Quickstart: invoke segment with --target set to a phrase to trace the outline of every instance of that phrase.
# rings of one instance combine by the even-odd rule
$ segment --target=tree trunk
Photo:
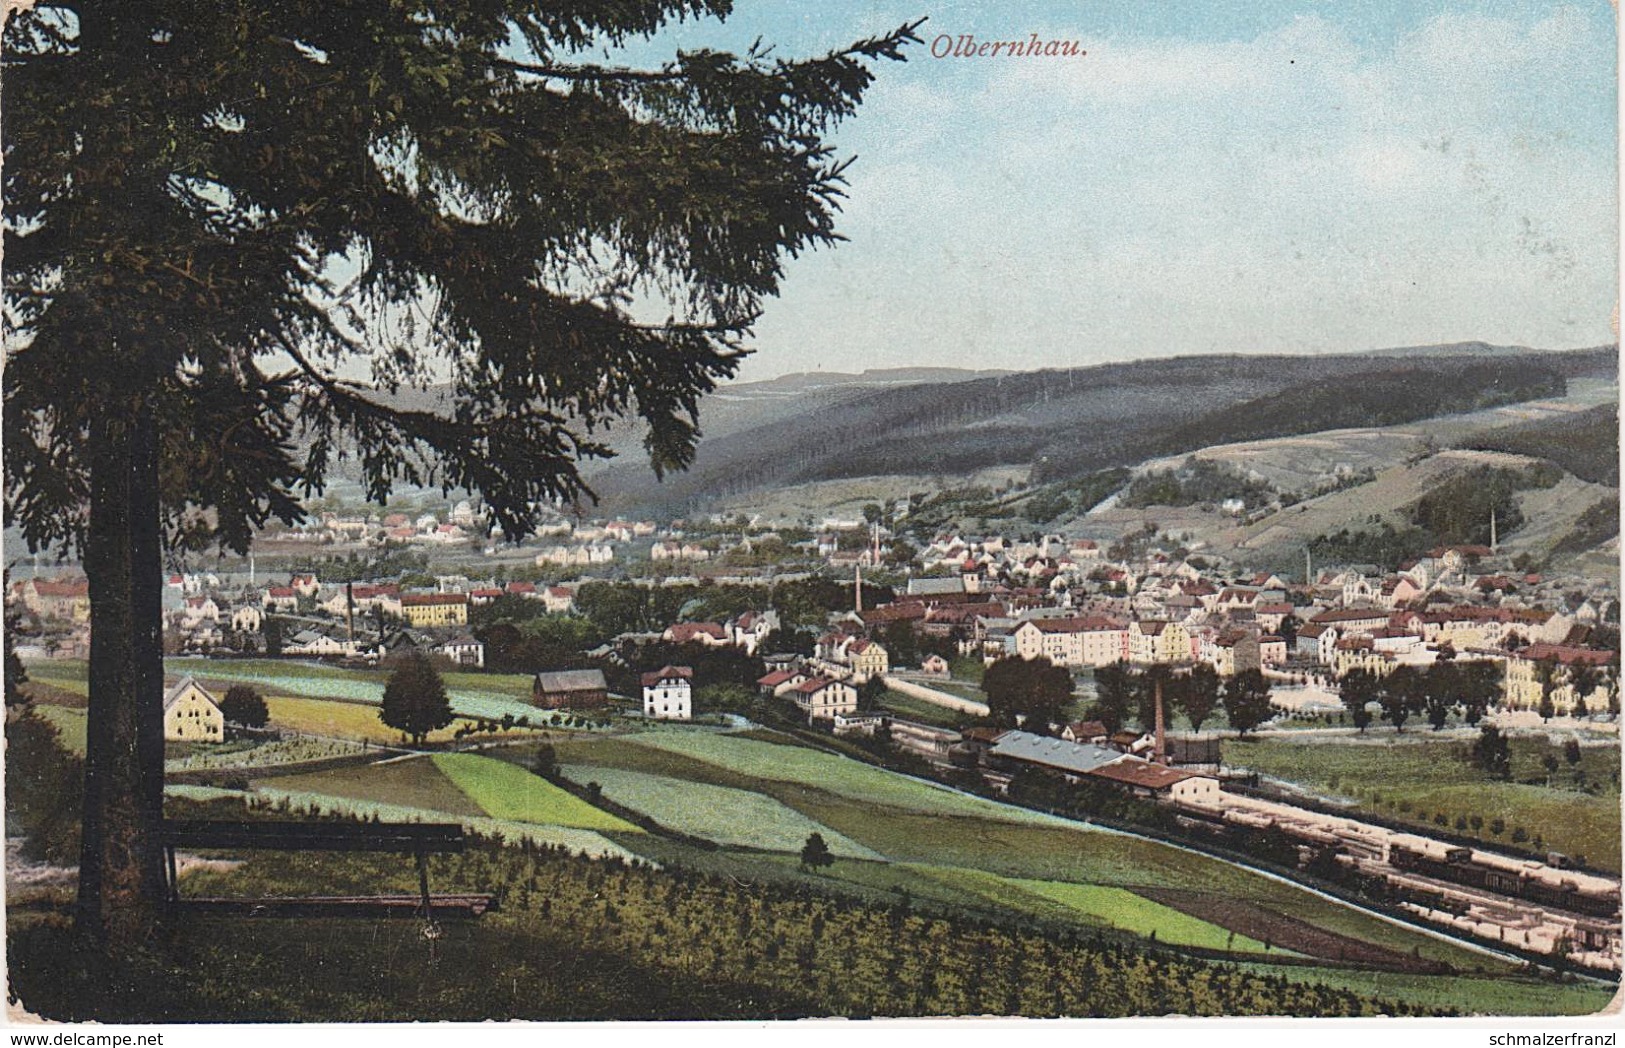
[[[163,902],[165,886],[160,835],[163,786],[163,677],[161,590],[162,580],[156,424],[148,401],[131,397],[96,420],[90,435],[90,523],[83,553],[91,603],[91,637],[83,825],[77,917],[79,933],[118,956],[149,939]]]

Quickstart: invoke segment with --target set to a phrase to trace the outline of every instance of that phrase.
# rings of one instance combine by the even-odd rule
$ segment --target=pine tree
[[[800,855],[800,864],[803,868],[815,870],[831,866],[834,862],[834,857],[827,844],[821,834],[813,831],[807,838]]]
[[[656,471],[685,467],[695,451],[698,399],[736,371],[761,302],[778,291],[785,256],[833,242],[844,167],[822,136],[861,102],[877,60],[901,58],[911,26],[808,61],[694,50],[652,69],[627,69],[583,57],[652,35],[674,18],[728,15],[730,0],[645,0],[603,5],[554,0],[281,0],[142,0],[94,5],[45,0],[9,14],[3,36],[6,361],[3,434],[8,511],[31,547],[79,554],[91,585],[92,621],[80,929],[126,949],[150,935],[162,897],[162,548],[220,544],[240,552],[267,520],[299,521],[301,496],[321,487],[337,455],[354,459],[368,496],[381,502],[396,484],[476,489],[505,537],[527,534],[541,505],[589,496],[577,462],[608,451],[592,434],[612,418],[637,417]]]

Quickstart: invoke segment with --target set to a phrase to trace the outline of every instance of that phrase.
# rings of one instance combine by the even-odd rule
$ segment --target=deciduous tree
[[[1178,693],[1180,707],[1190,724],[1193,732],[1200,732],[1202,725],[1219,705],[1221,682],[1216,670],[1209,663],[1198,663],[1192,666]]]
[[[1359,731],[1363,733],[1372,720],[1369,704],[1377,701],[1380,694],[1379,679],[1368,670],[1357,668],[1351,670],[1342,677],[1339,683],[1341,701],[1348,710],[1352,720]]]
[[[420,745],[429,733],[449,725],[453,719],[453,714],[442,678],[430,658],[420,651],[413,650],[404,655],[385,685],[379,715],[383,723],[410,736],[415,745]]]
[[[1050,723],[1061,720],[1063,709],[1072,699],[1072,677],[1065,667],[1055,665],[1045,657],[1032,659],[1006,658],[998,660],[987,668],[983,682],[992,718],[1000,725],[1012,727],[1022,724],[1028,732],[1048,733]]]
[[[1244,735],[1270,716],[1270,688],[1261,671],[1256,669],[1249,669],[1236,674],[1225,684],[1223,698],[1227,718],[1231,726]]]
[[[264,699],[256,689],[246,685],[239,684],[229,687],[220,704],[221,713],[228,723],[250,728],[262,728],[269,722],[269,709]]]
[[[321,488],[336,457],[351,456],[368,495],[381,501],[397,483],[476,490],[504,536],[530,531],[540,506],[589,495],[576,464],[608,450],[594,435],[611,418],[637,417],[657,473],[686,466],[695,450],[698,399],[735,371],[763,299],[777,293],[786,257],[833,241],[844,166],[823,137],[861,102],[876,60],[901,58],[910,26],[807,61],[695,49],[655,68],[629,69],[589,56],[653,34],[674,18],[728,15],[730,0],[643,0],[603,5],[551,0],[281,0],[139,0],[102,4],[41,0],[7,18],[3,40],[6,368],[3,430],[8,510],[31,547],[78,552],[90,581],[92,616],[80,928],[125,945],[148,937],[165,888],[156,831],[163,801],[161,574],[164,545],[246,548],[259,525],[301,519],[299,497]]]

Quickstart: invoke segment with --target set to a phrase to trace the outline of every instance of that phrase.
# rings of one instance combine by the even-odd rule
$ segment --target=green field
[[[489,813],[476,803],[429,758],[425,757],[250,781],[252,787],[406,806],[461,816],[484,816]]]
[[[1023,822],[1046,821],[1046,817],[904,777],[860,761],[804,747],[781,745],[723,734],[673,730],[644,732],[630,738],[636,746],[661,750],[723,768],[751,780],[797,784],[862,798],[872,803],[941,815],[977,815]]]
[[[638,827],[600,810],[561,788],[508,762],[469,753],[441,753],[431,758],[435,766],[493,819],[607,831],[640,832]]]
[[[1069,915],[1087,922],[1115,928],[1172,945],[1184,945],[1216,950],[1233,950],[1246,953],[1268,953],[1265,944],[1152,901],[1123,888],[1068,882],[1006,878],[964,869],[921,867],[926,873],[957,884],[993,900],[1014,901],[1025,895],[1050,902]]]
[[[52,705],[39,704],[35,707],[37,714],[58,729],[63,746],[73,753],[81,755],[85,754],[87,722],[86,710]]]
[[[1163,889],[1208,898],[1241,901],[1216,922],[1244,937],[1255,923],[1305,922],[1357,943],[1471,970],[1508,971],[1506,963],[1365,914],[1301,890],[1205,856],[980,799],[953,794],[819,751],[715,734],[653,732],[613,739],[588,740],[557,747],[561,761],[623,768],[689,781],[760,791],[894,862],[977,871],[1018,880],[1066,882],[1129,889]],[[873,789],[875,777],[890,778],[889,789]],[[838,863],[831,875],[844,877],[846,864]]]
[[[409,805],[338,797],[323,793],[308,793],[283,789],[278,786],[261,784],[248,798],[278,814],[291,816],[340,815],[386,822],[456,822],[473,831],[512,843],[528,840],[535,843],[561,847],[579,855],[628,859],[638,858],[630,849],[594,830],[562,825],[549,825],[479,816],[454,817],[443,811],[413,807]],[[189,801],[203,801],[245,798],[243,793],[213,787],[172,784],[165,788],[166,796]],[[377,891],[378,885],[359,885],[354,891]]]
[[[895,691],[887,690],[878,699],[879,705],[892,711],[907,720],[948,727],[957,727],[970,719],[966,714]]]
[[[1490,778],[1465,759],[1468,742],[1419,738],[1405,742],[1389,739],[1382,742],[1353,740],[1309,742],[1269,739],[1243,743],[1224,741],[1224,762],[1357,801],[1358,808],[1434,830],[1436,813],[1444,813],[1450,831],[1476,837],[1489,846],[1511,843],[1513,831],[1521,827],[1532,837],[1539,834],[1548,850],[1584,855],[1601,869],[1618,872],[1621,842],[1620,797],[1613,778],[1619,771],[1620,749],[1616,746],[1584,747],[1580,765],[1590,782],[1607,784],[1600,793]],[[1515,736],[1512,740],[1513,780],[1546,777],[1540,758],[1555,749],[1539,739]],[[1476,815],[1482,820],[1481,830],[1455,828],[1457,816],[1469,819]],[[1562,762],[1554,780],[1562,784],[1573,779],[1569,764]],[[1490,823],[1498,817],[1506,823],[1502,835],[1493,834]]]
[[[351,669],[292,660],[257,659],[219,660],[196,658],[166,658],[165,675],[172,682],[191,675],[212,690],[222,691],[235,682],[258,686],[262,691],[305,698],[347,700],[354,703],[379,703],[388,674],[386,670]],[[554,716],[529,704],[532,682],[530,676],[453,672],[442,674],[455,712],[470,717],[500,719],[505,715],[527,718],[530,724],[550,723]],[[29,665],[28,675],[43,684],[82,696],[87,693],[85,661],[79,660],[53,660]]]
[[[45,685],[83,698],[89,694],[86,676],[86,664],[81,660],[50,660],[26,664],[25,671],[29,682]]]
[[[605,797],[619,805],[643,813],[668,828],[725,845],[798,853],[811,833],[820,832],[834,854],[846,858],[880,859],[879,854],[854,842],[772,798],[756,792],[675,779],[665,776],[600,766],[571,764],[564,767],[569,779],[578,783],[598,782]]]

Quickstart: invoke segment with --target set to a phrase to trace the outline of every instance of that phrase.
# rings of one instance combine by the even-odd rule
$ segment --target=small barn
[[[532,704],[545,709],[587,709],[600,708],[608,705],[608,685],[602,671],[596,669],[541,672],[536,674],[533,680]]]

